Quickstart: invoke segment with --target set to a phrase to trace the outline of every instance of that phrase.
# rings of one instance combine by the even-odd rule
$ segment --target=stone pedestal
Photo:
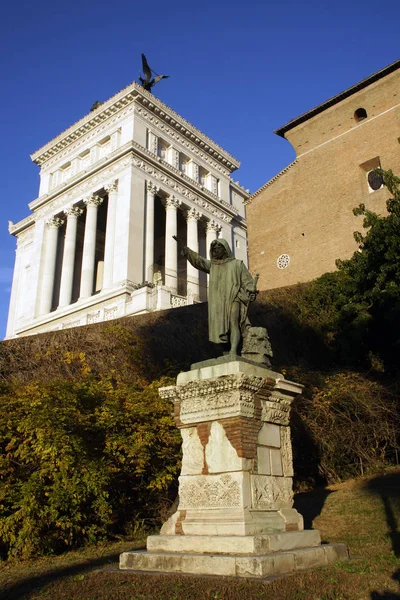
[[[289,422],[291,401],[302,391],[302,386],[284,379],[282,375],[239,357],[234,361],[226,357],[193,365],[191,371],[179,374],[176,385],[160,389],[161,397],[174,402],[175,421],[182,434],[183,444],[182,470],[179,480],[179,503],[177,511],[163,526],[160,535],[147,538],[147,552],[126,552],[120,556],[120,569],[126,569],[256,577],[265,577],[328,564],[347,557],[346,547],[339,544],[322,546],[319,531],[303,531],[303,518],[293,507],[292,478],[293,474],[292,453]]]

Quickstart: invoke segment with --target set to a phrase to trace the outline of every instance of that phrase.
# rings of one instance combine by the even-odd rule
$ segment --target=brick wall
[[[362,202],[369,208],[382,214],[385,210],[385,203],[389,195],[386,189],[370,192],[367,181],[368,162],[378,156],[382,167],[400,174],[400,146],[397,140],[400,136],[400,71],[399,69],[287,132],[286,137],[296,150],[296,162],[279,177],[263,188],[251,198],[247,206],[250,270],[260,273],[259,289],[269,289],[307,281],[334,269],[336,258],[348,258],[358,248],[353,236],[354,230],[363,231],[361,217],[355,217],[351,210]],[[284,269],[277,268],[277,259],[282,253],[290,256],[289,266]],[[354,117],[355,110],[362,107],[367,111],[368,117],[358,123]]]

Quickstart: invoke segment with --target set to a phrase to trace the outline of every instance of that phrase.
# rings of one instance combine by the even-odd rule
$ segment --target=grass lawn
[[[25,561],[0,563],[0,600],[73,600],[77,599],[88,600],[245,600],[260,599],[283,600],[346,600],[371,599],[400,600],[400,469],[396,468],[372,477],[351,481],[296,496],[296,506],[304,514],[307,525],[320,529],[323,541],[345,542],[350,550],[351,560],[329,568],[300,573],[271,581],[243,580],[224,578],[143,574],[135,574],[117,571],[119,553],[128,549],[144,547],[144,540],[104,544],[55,557]]]

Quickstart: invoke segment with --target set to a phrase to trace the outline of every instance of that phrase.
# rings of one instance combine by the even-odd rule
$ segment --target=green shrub
[[[335,481],[358,475],[362,472],[372,472],[391,462],[394,450],[397,446],[397,438],[400,427],[400,413],[398,405],[398,396],[381,384],[359,373],[351,371],[345,372],[341,371],[323,376],[308,376],[308,384],[302,396],[294,401],[292,430],[296,478],[300,481],[312,480]]]
[[[79,380],[42,383],[2,386],[0,405],[0,538],[5,552],[12,556],[26,556],[55,552],[101,539],[108,535],[132,529],[132,522],[139,517],[155,523],[170,486],[176,479],[179,466],[180,439],[171,417],[171,405],[160,400],[157,390],[160,384],[168,384],[169,380],[155,382],[141,390],[109,379],[95,379],[84,365]]]

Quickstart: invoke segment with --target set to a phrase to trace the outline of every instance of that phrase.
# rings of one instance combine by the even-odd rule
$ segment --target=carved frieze
[[[291,439],[291,432],[289,426],[280,426],[281,449],[282,467],[284,476],[291,477],[294,475],[293,468],[293,459]]]
[[[204,149],[194,144],[178,132],[176,128],[170,127],[166,123],[159,119],[143,107],[138,106],[134,109],[136,113],[141,115],[146,121],[152,124],[160,130],[164,132],[171,138],[177,141],[190,152],[202,158],[204,161],[223,174],[229,176],[231,169],[223,166],[223,165],[212,158],[205,149],[207,145],[203,143]],[[199,132],[201,136],[205,135]],[[212,148],[208,147],[209,151]]]
[[[167,401],[174,402],[177,397],[176,390],[176,386],[169,386],[165,387],[159,388],[158,392],[159,394],[162,399]]]
[[[262,377],[240,373],[202,380],[191,381],[183,385],[160,389],[161,397],[173,398],[180,403],[180,421],[185,424],[203,422],[227,417],[238,416],[253,418],[255,414],[254,394],[265,384]]]
[[[235,477],[234,474],[223,474],[221,475],[193,476],[184,476],[179,478],[179,509],[202,508],[225,508],[240,507],[242,503],[241,483],[238,476]]]
[[[100,310],[96,311],[96,312],[88,314],[87,321],[88,324],[91,324],[96,323],[101,321],[101,314]]]
[[[197,475],[202,473],[204,462],[204,449],[198,435],[196,427],[189,428],[185,428],[181,430],[182,440],[182,462],[181,475]]]
[[[170,301],[173,308],[185,306],[187,305],[187,297],[185,296],[180,296],[171,294]]]
[[[32,154],[31,157],[39,166],[46,162],[46,168],[50,163],[50,159],[55,157],[52,162],[55,163],[59,162],[62,157],[67,155],[87,143],[88,140],[96,136],[105,129],[109,129],[111,124],[119,120],[134,111],[134,105],[127,106],[133,99],[133,94],[128,94],[118,102],[112,104],[93,118],[89,115],[85,117],[69,128],[53,140]],[[76,126],[81,123],[79,127]]]
[[[267,399],[262,399],[262,413],[261,417],[262,421],[284,425],[288,425],[289,423],[291,400],[281,397],[277,395],[273,395]]]
[[[282,507],[291,507],[293,504],[292,478],[288,477],[280,477],[265,475],[251,475],[252,501],[253,509],[278,509]]]
[[[39,218],[50,213],[54,213],[68,205],[79,200],[84,196],[88,195],[89,192],[95,188],[95,191],[101,189],[112,177],[118,174],[131,164],[131,157],[126,157],[121,160],[116,161],[103,170],[86,179],[63,194],[58,196],[35,211],[35,215]]]
[[[215,217],[228,223],[232,222],[232,216],[229,215],[217,209],[204,199],[193,194],[189,189],[179,185],[176,181],[143,160],[139,158],[133,157],[133,164],[145,173],[154,179],[164,184],[174,191],[191,201],[215,216]]]
[[[105,321],[110,320],[112,320],[118,317],[118,307],[112,307],[114,308],[106,309],[105,308],[104,315],[104,319]]]
[[[167,161],[158,157],[157,159],[159,163],[160,163],[175,175],[184,181],[186,181],[192,185],[212,196],[213,198],[232,212],[238,215],[239,210],[234,206],[221,198],[214,192],[205,188],[196,179],[196,177],[191,177],[187,175],[178,169]],[[139,153],[147,155],[150,159],[154,160],[154,153],[151,153],[150,151],[139,144],[133,140],[132,144],[133,148],[137,149]]]
[[[77,321],[67,321],[62,324],[62,329],[64,329],[73,328],[81,325],[81,321],[79,320],[75,320]]]

